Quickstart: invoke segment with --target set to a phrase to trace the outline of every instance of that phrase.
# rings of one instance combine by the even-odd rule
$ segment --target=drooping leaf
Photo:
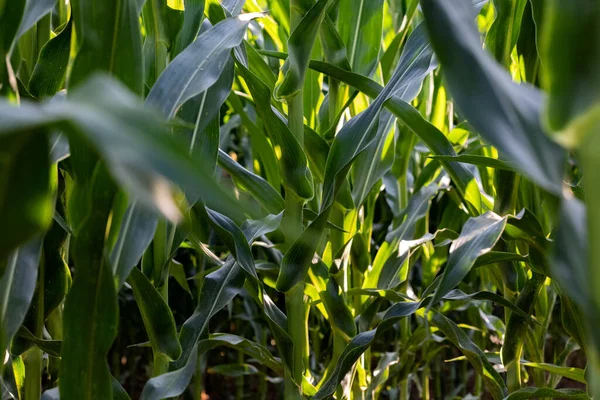
[[[527,387],[518,390],[505,397],[504,400],[522,400],[544,398],[579,400],[589,400],[590,398],[585,391],[574,389],[559,389],[545,388]]]
[[[311,398],[318,400],[328,398],[335,392],[338,385],[345,376],[351,369],[354,364],[372,343],[378,333],[380,334],[400,320],[415,313],[422,305],[416,302],[400,302],[391,307],[386,313],[376,329],[360,333],[351,340],[346,347],[340,357],[337,365],[332,373],[322,385],[316,394]]]
[[[26,313],[34,294],[37,280],[37,274],[42,245],[42,241],[39,237],[33,239],[26,244],[18,248],[9,256],[6,268],[0,279],[0,291],[4,294],[0,298],[0,352],[4,354],[9,346],[10,342],[20,327],[25,317]],[[0,377],[2,372],[3,361],[0,365]]]
[[[433,317],[432,321],[446,336],[465,356],[473,366],[477,373],[481,375],[487,388],[490,392],[495,400],[501,400],[507,395],[507,389],[503,379],[497,371],[493,367],[481,349],[471,341],[465,332],[452,321],[441,314],[436,312]]]
[[[490,143],[497,147],[523,174],[548,191],[560,195],[562,188],[562,179],[565,156],[562,148],[548,138],[542,129],[540,116],[543,98],[538,90],[524,83],[519,85],[513,82],[511,76],[481,48],[480,36],[474,22],[473,8],[469,1],[462,0],[451,3],[438,0],[421,0],[421,5],[434,49],[442,66],[447,85],[456,104],[472,126]]]
[[[460,235],[452,244],[450,248],[450,255],[445,269],[438,287],[433,297],[432,304],[434,304],[449,293],[456,285],[461,282],[473,266],[478,257],[491,250],[500,237],[506,225],[507,217],[500,217],[492,212],[488,212],[480,216],[469,219],[464,225]]]
[[[268,349],[258,343],[249,340],[239,336],[223,333],[218,333],[216,334],[211,334],[208,339],[203,339],[198,342],[198,351],[201,353],[217,347],[223,346],[232,348],[244,353],[246,355],[257,360],[263,365],[269,368],[281,376],[283,376],[283,366],[279,360],[272,356]]]
[[[217,24],[203,33],[189,46],[174,59],[160,76],[152,88],[146,100],[146,104],[162,111],[165,116],[172,117],[180,105],[191,98],[205,91],[217,81],[230,55],[231,49],[241,44],[249,22],[253,19],[261,16],[261,14],[244,14],[237,17],[229,18]]]
[[[154,377],[149,380],[144,387],[140,399],[145,400],[160,400],[165,398],[174,397],[181,395],[189,384],[196,369],[196,357],[188,357],[182,368]],[[190,354],[196,354],[196,345],[191,350]]]

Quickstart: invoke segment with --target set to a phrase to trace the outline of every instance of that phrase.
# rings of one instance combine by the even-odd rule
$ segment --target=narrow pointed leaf
[[[444,297],[461,282],[473,266],[478,257],[491,250],[500,237],[506,225],[506,217],[501,217],[491,212],[487,212],[481,216],[469,219],[464,225],[460,235],[452,244],[450,248],[450,255],[439,285],[433,297],[432,304],[434,304]]]
[[[181,354],[181,346],[178,340],[174,319],[171,310],[160,294],[144,274],[138,268],[133,268],[129,276],[128,281],[131,285],[137,303],[149,338],[155,354],[161,354],[169,360],[177,360]]]
[[[442,67],[446,82],[456,104],[470,123],[483,136],[486,141],[492,144],[519,168],[521,172],[543,188],[555,194],[560,194],[562,190],[562,180],[565,157],[563,149],[548,138],[543,132],[540,116],[543,98],[540,91],[524,83],[520,85],[512,81],[512,77],[481,48],[480,36],[475,25],[473,8],[469,1],[462,0],[451,3],[440,0],[420,0],[432,43]]]

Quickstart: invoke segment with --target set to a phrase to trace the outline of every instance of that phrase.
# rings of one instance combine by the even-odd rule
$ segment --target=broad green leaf
[[[180,334],[180,340],[183,350],[182,355],[178,361],[173,364],[173,368],[180,368],[191,354],[191,349],[207,329],[210,318],[229,303],[236,295],[240,293],[244,285],[245,277],[244,271],[231,256],[222,267],[206,276],[203,281],[197,307],[193,315],[183,324]],[[269,216],[263,220],[246,222],[241,229],[246,241],[251,243],[259,237],[277,228],[281,216]],[[276,307],[265,295],[264,300],[265,313],[270,311],[266,308]],[[248,270],[247,276],[254,276],[256,272],[252,273],[253,262],[251,259],[252,265],[245,265]],[[243,251],[242,245],[238,240],[238,247]]]
[[[55,0],[25,0],[25,8],[23,12],[23,17],[20,23],[16,36],[17,39],[23,35],[27,31],[37,23],[40,19],[46,15],[51,12],[56,2]]]
[[[337,134],[331,147],[327,161],[323,186],[323,202],[318,216],[301,235],[284,256],[277,282],[277,290],[282,291],[287,291],[305,279],[310,263],[327,221],[329,213],[342,186],[346,181],[346,177],[352,164],[358,155],[377,139],[379,116],[385,102],[394,95],[402,84],[403,69],[399,66],[389,83],[366,110],[349,121]]]
[[[413,302],[401,302],[392,306],[386,313],[376,329],[360,333],[351,340],[343,351],[333,372],[321,386],[317,393],[311,398],[315,400],[326,399],[333,395],[338,385],[349,371],[351,370],[354,364],[373,342],[377,335],[380,334],[391,327],[400,320],[413,314],[422,306],[421,303]]]
[[[256,109],[259,116],[263,121],[268,135],[272,142],[275,149],[279,148],[281,155],[279,161],[280,169],[285,187],[289,188],[295,192],[298,197],[305,199],[311,199],[314,194],[312,175],[308,167],[308,161],[305,153],[301,145],[291,132],[287,125],[271,106],[271,92],[267,85],[260,80],[256,75],[238,61],[238,70],[246,82],[255,103]]]
[[[40,53],[38,61],[35,66],[29,84],[29,89],[32,95],[41,99],[52,96],[62,88],[64,83],[68,65],[71,45],[72,29],[74,27],[71,19],[56,36],[45,44]]]
[[[55,357],[60,357],[61,349],[62,345],[62,341],[52,340],[45,340],[38,338],[31,333],[25,326],[21,326],[17,333],[17,337],[24,340],[29,341],[43,351],[48,354]]]
[[[395,119],[389,111],[385,110],[379,116],[379,124],[377,138],[365,151],[358,156],[354,164],[354,184],[352,190],[353,201],[356,206],[360,206],[364,201],[377,182],[382,178],[384,174],[390,170],[394,161],[395,147]]]
[[[451,144],[441,131],[424,119],[420,113],[412,106],[398,97],[394,96],[385,103],[386,107],[411,131],[420,138],[433,153],[439,155],[456,156],[456,152]],[[378,96],[383,89],[377,82],[361,75],[346,71],[331,64],[319,61],[312,60],[309,67],[316,70],[356,88],[370,97],[374,98]],[[463,197],[477,209],[481,208],[482,199],[474,178],[471,172],[460,163],[441,161],[443,165],[454,181]],[[285,58],[285,53],[262,52],[267,55],[278,58]]]
[[[544,117],[550,130],[560,135],[561,142],[569,146],[585,145],[584,136],[597,124],[600,104],[600,78],[597,72],[600,65],[600,6],[597,2],[584,0],[575,0],[567,2],[553,0],[547,2],[541,41],[542,71],[542,80],[549,95]],[[578,60],[578,63],[571,63],[566,60]]]
[[[265,210],[271,214],[277,214],[284,210],[284,201],[280,194],[265,180],[261,177],[251,172],[244,168],[223,151],[219,149],[219,166],[229,173],[238,188],[249,193],[262,205]]]
[[[498,62],[507,67],[510,65],[510,57],[519,37],[521,23],[527,0],[496,0],[493,2],[496,13],[496,18],[487,35],[485,43],[487,48],[494,56]]]
[[[213,85],[219,77],[233,48],[240,45],[245,34],[248,23],[253,19],[261,16],[261,14],[243,14],[237,17],[232,17],[220,22],[200,35],[197,39],[176,57],[159,77],[147,97],[146,104],[162,111],[165,116],[172,117],[180,105],[191,98],[203,92]]]
[[[178,359],[181,354],[181,347],[179,343],[174,319],[171,311],[168,305],[157,290],[143,273],[137,268],[133,268],[129,276],[128,281],[131,286],[143,320],[145,328],[153,348],[154,354],[160,354],[170,361]]]
[[[312,50],[319,32],[320,25],[325,17],[330,0],[317,0],[311,8],[307,11],[293,31],[288,41],[287,45],[289,50],[288,59],[286,63],[284,80],[280,82],[275,91],[275,97],[283,99],[288,99],[294,97],[304,88],[304,83]]]
[[[543,370],[550,373],[565,377],[574,381],[586,384],[585,373],[584,369],[573,367],[562,366],[546,363],[541,363],[529,362],[525,361],[521,363],[525,366],[529,367]]]
[[[473,267],[474,268],[502,262],[507,261],[527,261],[529,257],[515,253],[494,251],[489,251],[478,258]]]
[[[147,0],[143,6],[142,11],[142,17],[146,34],[142,49],[144,77],[144,83],[149,88],[153,87],[160,74],[165,70],[168,60],[168,50],[170,45],[169,36],[169,24],[168,15],[169,7],[165,1],[153,0]]]
[[[434,159],[441,160],[453,161],[475,165],[479,167],[485,167],[498,169],[503,170],[512,171],[516,171],[516,167],[510,162],[488,157],[479,155],[463,154],[459,154],[461,155],[454,156],[434,155],[429,157]]]
[[[217,162],[217,156],[219,144],[219,110],[230,94],[234,77],[234,64],[233,59],[228,58],[218,80],[208,89],[186,103],[178,116],[186,121],[195,124],[189,140],[189,146],[190,152],[193,156],[209,160],[208,164],[214,168]]]
[[[529,319],[530,315],[502,296],[492,292],[486,291],[479,291],[471,294],[467,294],[457,289],[454,289],[444,296],[444,300],[465,300],[469,299],[478,300],[485,300],[494,302],[507,308],[525,319]]]
[[[182,394],[189,384],[196,369],[196,357],[188,357],[184,365],[179,369],[151,378],[145,385],[140,398],[142,400],[160,400],[165,398],[176,397]],[[196,354],[197,347],[195,346],[191,349],[190,354]]]
[[[179,54],[196,39],[202,23],[204,15],[205,0],[185,0],[184,3],[185,7],[183,24],[181,29],[176,36],[175,42],[171,51],[171,56],[175,57]]]
[[[0,261],[5,261],[8,254],[37,234],[48,228],[52,222],[54,195],[53,190],[56,180],[56,167],[50,167],[48,140],[44,130],[33,129],[21,133],[8,136],[0,136],[0,218],[3,228],[0,232]]]
[[[90,181],[77,183],[74,190],[85,192],[89,203],[78,205],[84,209],[87,216],[82,222],[75,221],[77,236],[73,245],[73,258],[76,268],[76,272],[72,287],[65,300],[63,322],[63,345],[61,349],[60,392],[62,398],[94,399],[99,398],[111,399],[113,395],[110,372],[106,360],[106,356],[117,334],[118,314],[117,295],[111,269],[103,251],[106,228],[113,201],[115,190],[114,184],[103,167],[98,163],[92,176],[86,178]]]
[[[401,254],[393,255],[399,252],[398,244],[402,241],[409,241],[414,239],[417,223],[427,214],[432,199],[437,193],[439,189],[437,184],[432,184],[421,189],[411,197],[405,210],[403,210],[403,221],[398,227],[388,232],[384,241],[378,251],[373,262],[372,268],[366,274],[362,287],[366,289],[373,288],[377,288],[382,289],[389,288],[388,282],[380,278],[384,269],[388,269],[386,265],[399,263],[398,269],[406,257],[408,249]]]
[[[34,238],[29,242],[18,248],[9,256],[5,271],[0,277],[0,318],[0,353],[4,355],[13,337],[17,332],[23,321],[35,291],[37,279],[38,266],[42,247],[42,242],[41,238]],[[0,377],[2,374],[2,370],[4,363],[0,363]]]
[[[478,257],[491,250],[499,239],[506,225],[507,217],[500,217],[492,212],[488,212],[480,216],[474,218],[470,218],[464,225],[459,237],[453,241],[450,249],[450,253],[447,264],[438,287],[433,297],[432,304],[436,303],[444,297],[461,282],[471,269]]]
[[[460,350],[474,367],[477,373],[481,375],[487,388],[490,392],[495,400],[501,400],[507,395],[507,389],[503,379],[488,360],[482,350],[470,340],[466,333],[452,321],[441,314],[436,312],[433,317],[432,321],[456,347]]]
[[[472,6],[468,0],[461,0],[451,3],[439,0],[421,0],[421,4],[434,49],[441,64],[446,83],[456,104],[468,121],[487,142],[492,144],[528,177],[547,191],[560,195],[562,188],[562,180],[565,157],[564,151],[544,134],[541,124],[542,93],[527,84],[517,84],[513,82],[511,76],[481,48],[480,35],[473,21],[474,16]]]
[[[362,75],[371,76],[378,62],[381,45],[383,13],[384,4],[384,0],[341,0],[340,5],[340,13],[338,18],[339,33],[345,44],[347,51],[347,55],[352,71]]]
[[[197,307],[193,315],[185,321],[181,329],[179,338],[182,348],[182,354],[179,360],[172,364],[172,371],[183,367],[189,359],[196,359],[191,355],[195,354],[193,350],[198,340],[206,331],[210,318],[229,303],[230,301],[242,291],[245,279],[244,273],[234,259],[230,257],[226,263],[217,270],[205,276],[202,285]]]
[[[71,4],[79,50],[73,63],[68,85],[72,87],[86,80],[88,76],[97,71],[107,72],[121,80],[127,87],[139,96],[143,94],[142,54],[141,33],[139,27],[139,16],[136,1],[132,0],[108,0],[98,3],[93,0],[73,0]]]
[[[150,244],[154,236],[158,220],[155,213],[139,206],[136,200],[128,206],[122,221],[118,238],[112,251],[110,259],[113,268],[113,272],[118,288],[122,286],[132,270],[140,260],[144,252]]]
[[[198,342],[198,351],[202,353],[214,348],[222,346],[231,348],[239,351],[252,358],[257,360],[263,365],[269,368],[280,376],[283,376],[283,366],[280,360],[275,358],[269,351],[268,349],[260,344],[236,335],[223,333],[217,333],[215,334],[211,334],[208,339],[203,339]]]
[[[4,123],[0,129],[0,134],[29,130],[39,127],[63,127],[70,137],[83,138],[93,146],[107,163],[112,173],[132,196],[151,208],[158,209],[170,218],[178,219],[178,212],[170,194],[168,180],[180,185],[186,193],[202,193],[207,204],[218,210],[227,210],[228,215],[240,218],[240,203],[229,195],[220,196],[224,191],[205,170],[203,161],[192,159],[181,142],[167,134],[165,126],[161,119],[151,112],[141,108],[135,98],[124,88],[106,77],[97,76],[71,93],[68,101],[41,105],[23,102],[19,108],[0,103],[0,115]]]
[[[518,390],[505,397],[504,400],[522,400],[543,398],[547,398],[571,400],[589,400],[590,398],[585,391],[574,389],[559,389],[545,388],[527,387]]]

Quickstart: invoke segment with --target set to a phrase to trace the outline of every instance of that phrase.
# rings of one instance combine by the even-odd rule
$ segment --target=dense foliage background
[[[585,399],[600,391],[600,246],[600,210],[597,206],[600,138],[600,2],[589,0],[0,0],[0,383],[2,399],[267,399],[552,398]]]

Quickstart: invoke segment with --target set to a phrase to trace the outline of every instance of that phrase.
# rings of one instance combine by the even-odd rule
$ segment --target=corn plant
[[[600,212],[595,202],[600,148],[600,2],[587,0],[0,0],[0,395],[3,399],[198,399],[203,398],[422,399],[587,399],[600,392],[600,249]]]

